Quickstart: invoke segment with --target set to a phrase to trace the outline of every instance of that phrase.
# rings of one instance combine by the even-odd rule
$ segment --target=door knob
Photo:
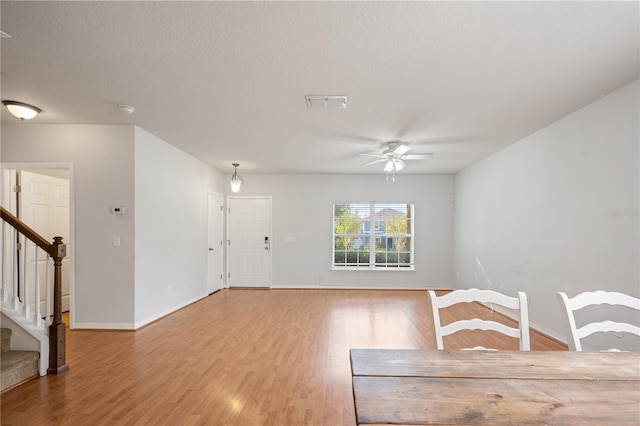
[[[209,251],[213,251],[215,249],[211,247],[208,248]]]

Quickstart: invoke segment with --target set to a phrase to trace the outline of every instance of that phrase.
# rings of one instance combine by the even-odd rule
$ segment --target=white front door
[[[271,197],[228,197],[229,242],[229,287],[270,287],[271,283]]]
[[[223,228],[223,217],[222,213],[223,205],[223,199],[221,195],[211,192],[208,195],[208,260],[207,283],[207,293],[210,294],[223,288],[223,249],[224,249],[222,232]]]
[[[63,241],[67,246],[67,253],[71,253],[70,226],[70,191],[69,180],[57,177],[21,170],[18,175],[21,189],[19,199],[19,218],[51,243],[54,236],[63,236]],[[70,311],[70,284],[69,273],[71,269],[71,258],[68,256],[63,259],[62,276],[62,311]],[[45,312],[44,308],[45,288],[45,266],[52,263],[40,255],[39,265],[41,281],[40,285],[41,305],[41,312]],[[35,260],[35,250],[32,245],[28,258],[32,264]]]

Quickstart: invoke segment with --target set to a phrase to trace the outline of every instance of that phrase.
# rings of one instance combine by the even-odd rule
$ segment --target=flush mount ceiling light
[[[135,110],[135,108],[129,105],[118,105],[119,110],[127,114],[132,114]]]
[[[239,163],[231,163],[234,167],[234,173],[231,178],[231,188],[232,192],[237,193],[239,192],[243,181],[242,177],[237,173],[237,168],[239,165]]]
[[[7,100],[1,101],[7,108],[11,114],[23,121],[26,120],[33,119],[41,110],[34,106],[27,104],[15,101]]]
[[[339,95],[307,95],[306,100],[307,108],[314,109],[346,109],[347,105],[347,96]]]

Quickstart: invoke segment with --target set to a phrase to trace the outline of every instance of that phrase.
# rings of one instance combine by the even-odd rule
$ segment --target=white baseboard
[[[435,286],[413,287],[396,287],[368,286],[353,286],[331,285],[293,285],[289,286],[285,285],[272,285],[270,289],[313,289],[354,290],[417,290],[421,291],[432,290],[450,290],[451,286],[441,286],[433,287]]]
[[[146,325],[170,314],[202,299],[208,296],[205,294],[185,302],[179,305],[174,306],[135,323],[84,323],[76,321],[74,329],[84,329],[107,330],[136,330]]]
[[[76,321],[74,325],[74,330],[83,329],[108,330],[135,330],[134,324],[130,323],[84,323]]]
[[[135,323],[133,329],[137,329],[157,320],[174,312],[196,302],[208,296],[208,294],[204,294],[183,303],[167,309],[157,314],[153,315]]]

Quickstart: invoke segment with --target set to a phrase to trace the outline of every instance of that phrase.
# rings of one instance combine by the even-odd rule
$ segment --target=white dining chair
[[[525,292],[518,292],[518,297],[513,297],[491,290],[474,289],[456,290],[438,297],[432,289],[428,291],[432,309],[436,337],[437,349],[444,350],[443,337],[464,330],[486,330],[495,331],[519,339],[519,348],[523,351],[530,351],[528,309],[527,298]],[[440,310],[456,304],[465,302],[477,302],[497,305],[517,311],[519,319],[517,328],[508,326],[504,324],[489,320],[483,320],[478,318],[458,320],[441,327]],[[490,349],[480,346],[469,348],[485,350]]]
[[[589,306],[605,304],[615,306],[623,306],[640,312],[640,299],[618,292],[608,292],[599,290],[599,291],[581,293],[570,299],[564,292],[558,292],[557,295],[561,307],[563,319],[567,333],[567,342],[569,350],[578,351],[583,351],[581,339],[598,332],[615,332],[619,333],[624,332],[640,336],[640,326],[628,323],[606,320],[599,322],[592,322],[577,328],[574,312]],[[610,348],[609,351],[617,351],[617,348]]]

